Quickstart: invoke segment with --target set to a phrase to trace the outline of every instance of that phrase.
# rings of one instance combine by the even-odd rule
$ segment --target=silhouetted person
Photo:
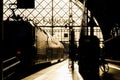
[[[99,77],[99,58],[100,52],[99,43],[99,39],[95,36],[90,36],[92,37],[88,36],[82,36],[82,37],[79,42],[78,53],[78,59],[79,63],[78,61],[79,68],[79,72],[82,76],[84,80],[100,80]]]

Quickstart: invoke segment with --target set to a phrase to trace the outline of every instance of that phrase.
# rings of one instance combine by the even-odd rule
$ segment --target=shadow
[[[20,80],[35,73],[38,71],[39,71],[52,65],[54,64],[48,63],[42,63],[38,65],[36,65],[34,66],[29,69],[20,68],[20,69],[15,73],[16,74],[8,79],[4,79],[7,80]],[[21,66],[20,65],[20,67],[21,67]]]
[[[113,76],[113,74],[109,73],[103,73],[101,76],[101,80],[115,80]]]

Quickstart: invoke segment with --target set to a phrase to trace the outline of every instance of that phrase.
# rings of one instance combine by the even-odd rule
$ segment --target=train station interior
[[[0,80],[120,80],[120,22],[120,13],[119,4],[118,0],[60,0],[2,0],[0,3],[0,26],[1,33],[0,44]]]

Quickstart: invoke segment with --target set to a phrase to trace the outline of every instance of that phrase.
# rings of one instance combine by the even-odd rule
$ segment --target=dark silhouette
[[[79,72],[82,76],[84,80],[100,80],[99,77],[99,58],[100,52],[99,43],[99,39],[95,36],[82,36],[80,40],[79,41],[78,53],[78,57],[79,63],[78,61],[79,68]]]

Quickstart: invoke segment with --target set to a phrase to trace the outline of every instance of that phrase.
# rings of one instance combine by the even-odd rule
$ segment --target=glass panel
[[[84,6],[83,6],[81,2],[78,1],[80,0],[35,0],[35,8],[33,9],[16,9],[16,5],[15,4],[18,2],[15,0],[3,0],[3,20],[6,20],[11,14],[12,16],[12,13],[11,8],[15,10],[14,11],[16,15],[19,15],[25,18],[27,17],[30,21],[30,19],[34,21],[33,22],[37,23],[38,27],[39,26],[47,32],[51,34],[52,32],[52,26],[54,26],[53,30],[53,34],[55,35],[52,35],[61,41],[69,42],[69,27],[65,28],[65,25],[69,25],[70,19],[70,15],[72,15],[71,19],[73,22],[72,21],[72,26],[74,26],[75,34],[75,40],[78,41],[79,39],[79,34],[80,30],[81,22],[83,11]],[[95,34],[99,36],[99,37],[102,42],[102,38],[100,32],[101,32],[99,27],[99,29],[95,28]],[[68,34],[68,37],[64,37],[64,34]],[[13,5],[9,5],[12,3],[16,3]]]

